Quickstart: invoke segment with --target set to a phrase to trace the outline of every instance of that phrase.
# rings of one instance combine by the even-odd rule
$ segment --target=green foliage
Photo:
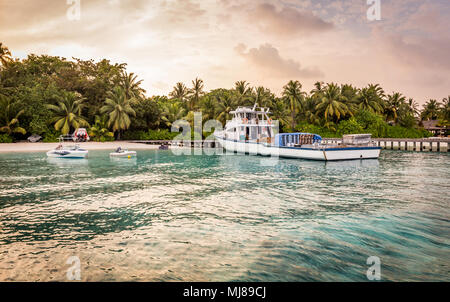
[[[187,86],[179,81],[168,96],[145,97],[141,80],[131,72],[127,72],[125,64],[113,64],[106,59],[98,61],[74,59],[70,60],[54,56],[32,54],[22,60],[13,60],[10,50],[0,42],[0,93],[10,104],[7,115],[5,110],[0,110],[1,128],[14,139],[21,139],[27,134],[38,134],[48,141],[56,141],[59,135],[54,126],[66,134],[80,126],[90,124],[95,132],[110,128],[125,139],[170,139],[179,134],[170,134],[170,129],[175,120],[186,119],[192,123],[193,111],[202,111],[204,122],[211,119],[219,120],[223,125],[232,117],[230,112],[239,106],[251,106],[255,104],[270,108],[272,120],[279,120],[280,132],[300,131],[317,133],[325,137],[336,137],[342,134],[359,132],[372,133],[373,137],[418,137],[430,135],[419,128],[415,117],[419,115],[416,101],[409,99],[396,91],[387,96],[379,84],[372,84],[359,88],[344,84],[317,82],[309,94],[303,91],[300,81],[291,80],[285,85],[281,96],[277,97],[266,87],[253,87],[246,81],[237,81],[234,87],[204,91],[204,81],[198,78]],[[441,102],[429,100],[420,114],[423,120],[439,119],[440,125],[450,125],[449,96]],[[108,124],[97,129],[95,117],[103,113],[108,115]],[[110,140],[110,135],[94,134],[93,140]],[[394,125],[389,127],[386,121]]]
[[[61,137],[61,132],[54,129],[50,129],[44,134],[43,141],[44,142],[58,142],[59,140],[60,135]]]
[[[105,115],[101,116],[96,116],[95,123],[89,130],[89,134],[90,138],[94,141],[102,142],[109,141],[113,141],[114,139],[114,133],[109,131],[107,124],[108,124],[108,117]]]
[[[348,120],[345,120],[340,122],[337,127],[337,133],[341,136],[347,134],[359,134],[364,132],[364,131],[363,127],[357,122],[357,120],[353,117]]]
[[[12,137],[8,134],[4,133],[6,134],[0,134],[0,143],[12,143],[14,141]]]

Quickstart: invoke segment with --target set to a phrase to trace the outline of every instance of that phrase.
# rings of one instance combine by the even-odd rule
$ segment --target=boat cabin
[[[233,119],[226,124],[224,133],[225,139],[237,141],[243,141],[266,142],[270,143],[273,141],[274,133],[272,119],[268,118],[269,110],[261,107],[257,109],[256,104],[253,108],[245,107],[239,107],[234,111],[229,112],[233,115]]]
[[[275,145],[281,147],[299,147],[305,145],[313,145],[322,141],[322,137],[318,135],[309,133],[280,133],[282,134],[277,134],[275,137]]]

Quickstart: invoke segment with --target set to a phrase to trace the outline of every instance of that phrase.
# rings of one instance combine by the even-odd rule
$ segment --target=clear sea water
[[[450,154],[383,151],[379,160],[336,162],[325,163],[312,161],[281,159],[274,165],[267,164],[267,159],[254,156],[174,156],[171,151],[139,151],[137,160],[110,160],[107,151],[91,151],[88,160],[48,160],[44,153],[0,154],[0,281],[64,281],[72,264],[65,262],[72,256],[79,257],[81,269],[81,280],[88,281],[367,281],[367,257],[378,256],[381,262],[381,281],[450,281]]]

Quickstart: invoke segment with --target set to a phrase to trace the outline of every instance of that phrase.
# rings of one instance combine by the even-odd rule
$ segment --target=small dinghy
[[[56,148],[47,152],[47,156],[53,158],[86,158],[88,155],[88,150],[82,149],[77,145],[67,146],[62,146],[61,144]]]
[[[136,151],[130,151],[127,149],[123,149],[120,147],[116,149],[115,152],[110,153],[110,157],[120,157],[129,158],[134,157],[137,155]]]

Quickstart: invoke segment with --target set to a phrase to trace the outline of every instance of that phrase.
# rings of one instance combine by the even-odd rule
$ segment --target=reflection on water
[[[382,151],[381,159],[334,162],[321,162],[238,155],[202,156],[175,156],[169,151],[139,151],[137,158],[110,158],[107,151],[91,151],[88,159],[47,159],[44,153],[0,154],[0,280],[65,280],[67,258],[76,255],[82,262],[82,279],[88,281],[130,280],[157,281],[366,281],[366,258],[377,255],[382,260],[382,280],[449,280],[449,199],[447,195],[450,173],[449,154]]]

